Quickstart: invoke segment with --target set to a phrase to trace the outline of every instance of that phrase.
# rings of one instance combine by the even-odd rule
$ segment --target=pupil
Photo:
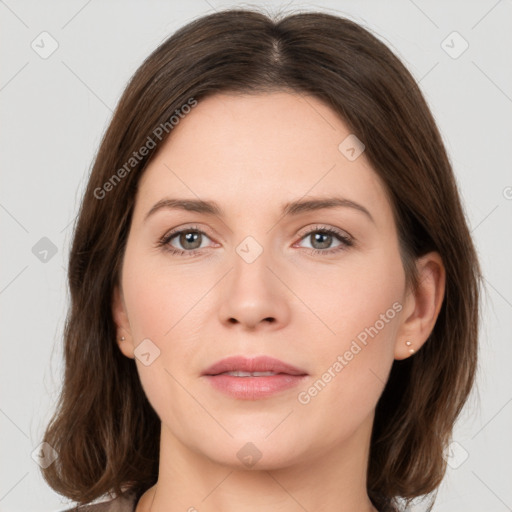
[[[199,238],[200,233],[194,232],[188,232],[190,233],[183,234],[182,233],[180,242],[184,248],[195,249],[199,247],[201,244],[190,247],[188,244],[192,244],[193,246],[194,240],[196,243]]]
[[[314,236],[315,242],[320,241],[320,247],[317,248],[328,248],[332,240],[332,235],[331,235],[324,233],[316,233]],[[325,238],[324,242],[321,241],[321,237],[326,237]]]

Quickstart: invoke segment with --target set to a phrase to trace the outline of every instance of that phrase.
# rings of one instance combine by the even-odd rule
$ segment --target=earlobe
[[[114,322],[116,326],[117,337],[116,341],[121,351],[125,356],[134,359],[134,348],[131,342],[131,334],[130,327],[122,294],[118,285],[114,285],[112,300],[112,313]]]
[[[444,299],[446,278],[444,265],[440,256],[437,252],[431,252],[418,259],[416,264],[418,272],[418,284],[415,290],[409,291],[405,300],[404,318],[398,332],[395,347],[395,359],[400,360],[413,355],[419,350],[428,339],[435,325]]]

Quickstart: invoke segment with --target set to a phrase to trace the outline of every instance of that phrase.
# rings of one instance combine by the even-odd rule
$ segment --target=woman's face
[[[318,99],[283,92],[248,96],[216,95],[201,101],[181,120],[144,173],[140,181],[122,269],[122,297],[115,293],[114,314],[126,341],[118,343],[125,356],[134,357],[145,393],[162,421],[164,437],[214,461],[232,466],[284,467],[347,448],[369,440],[374,410],[393,362],[405,340],[399,336],[406,309],[407,290],[391,208],[382,184],[344,123]],[[189,208],[165,206],[153,209],[162,200],[189,201]],[[262,356],[276,359],[296,370],[271,364],[247,361]],[[273,372],[265,376],[232,373],[220,376],[220,371]],[[208,368],[229,357],[241,358],[230,366]],[[218,210],[198,208],[198,201],[214,203]],[[339,203],[329,207],[307,202],[328,200]]]

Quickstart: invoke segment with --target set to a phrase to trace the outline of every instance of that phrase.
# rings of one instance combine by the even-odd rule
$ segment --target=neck
[[[300,510],[316,510],[324,512],[377,512],[368,497],[366,489],[366,475],[368,460],[368,452],[373,415],[348,439],[336,446],[328,446],[323,453],[316,453],[314,458],[308,456],[286,467],[257,469],[259,464],[249,469],[219,464],[202,454],[191,450],[177,439],[167,427],[162,426],[161,435],[159,481],[141,497],[135,512],[215,512],[219,510],[226,512],[256,512],[264,509],[282,512],[290,512]]]

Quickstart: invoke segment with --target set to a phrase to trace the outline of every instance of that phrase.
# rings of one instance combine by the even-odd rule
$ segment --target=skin
[[[120,287],[115,287],[112,308],[122,354],[135,360],[144,391],[162,421],[159,480],[138,502],[137,512],[212,511],[375,511],[365,490],[370,438],[375,407],[387,380],[394,359],[410,357],[410,347],[418,351],[433,329],[444,296],[445,272],[440,255],[432,252],[417,260],[420,282],[418,290],[407,290],[392,210],[383,186],[363,154],[350,162],[337,147],[351,132],[330,108],[314,97],[285,92],[252,95],[217,94],[203,100],[179,123],[141,177],[123,264]],[[305,384],[260,400],[238,400],[220,393],[201,377],[201,372],[223,357],[242,354],[248,356],[269,355],[307,371]],[[327,385],[306,404],[298,402],[298,393],[311,387],[350,347],[357,335],[372,325],[397,301],[402,307]],[[369,209],[374,221],[358,210],[348,207],[324,209],[283,217],[280,208],[288,201],[335,195],[350,199]],[[143,220],[154,204],[165,197],[214,200],[224,209],[224,217],[189,211],[162,209]],[[200,246],[195,257],[174,255],[157,246],[157,241],[176,227],[205,231],[196,245],[178,235],[167,244],[189,252]],[[335,237],[323,245],[308,230],[334,227],[351,236],[356,244],[333,254],[312,254],[312,249],[327,250],[344,245]],[[136,357],[133,350],[147,337],[161,352],[147,367]],[[264,251],[250,264],[235,249],[248,236],[252,236]],[[248,467],[236,454],[250,441],[262,454],[256,465]]]

